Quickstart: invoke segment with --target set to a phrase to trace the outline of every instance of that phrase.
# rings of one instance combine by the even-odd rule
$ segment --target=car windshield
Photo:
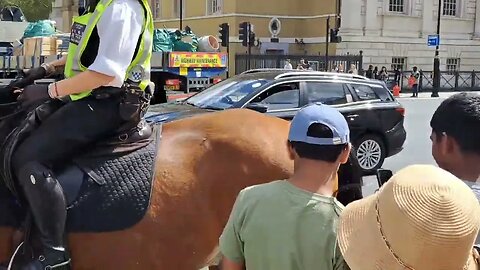
[[[244,78],[232,77],[216,84],[193,96],[185,100],[185,103],[202,108],[217,109],[219,110],[231,108],[236,103],[253,92],[258,88],[268,83],[268,80],[260,78]]]

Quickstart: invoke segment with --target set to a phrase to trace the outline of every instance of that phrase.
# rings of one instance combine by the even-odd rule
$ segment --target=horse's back
[[[162,144],[159,155],[161,159],[167,159],[179,163],[190,163],[194,157],[203,157],[205,162],[209,160],[214,161],[217,166],[226,166],[232,163],[239,165],[248,161],[258,161],[260,166],[271,164],[278,165],[278,167],[285,168],[287,173],[290,173],[293,165],[288,156],[287,145],[289,122],[279,118],[266,115],[245,109],[232,109],[219,112],[205,114],[194,117],[182,119],[165,124],[163,129]],[[183,159],[179,159],[176,155],[181,155]],[[256,167],[252,163],[253,169]],[[206,155],[210,157],[205,159]]]

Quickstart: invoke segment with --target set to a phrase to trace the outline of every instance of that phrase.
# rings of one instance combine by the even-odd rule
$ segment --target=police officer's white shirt
[[[97,24],[97,28],[100,41],[99,45],[98,54],[93,64],[88,67],[88,69],[96,72],[115,77],[115,79],[107,86],[121,87],[125,79],[125,73],[133,58],[135,51],[144,23],[144,12],[143,7],[139,0],[114,0],[111,5],[107,7],[104,13]]]

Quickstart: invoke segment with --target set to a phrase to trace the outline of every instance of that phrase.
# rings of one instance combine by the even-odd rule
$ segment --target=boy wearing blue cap
[[[340,165],[347,162],[351,147],[349,141],[349,129],[345,118],[335,109],[326,105],[312,104],[301,109],[292,120],[288,140],[289,155],[294,162],[294,173],[291,178],[246,188],[239,193],[228,222],[220,239],[220,249],[223,255],[222,270],[252,269],[299,270],[320,269],[324,270],[333,269],[349,269],[344,260],[337,245],[336,234],[337,221],[343,206],[332,196],[333,182]]]

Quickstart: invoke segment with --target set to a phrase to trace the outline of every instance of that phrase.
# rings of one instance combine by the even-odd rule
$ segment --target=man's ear
[[[447,135],[444,135],[442,139],[441,146],[441,150],[443,155],[458,155],[461,151],[460,147],[458,143],[455,138],[452,137]]]
[[[352,149],[350,142],[346,147],[341,153],[339,157],[339,160],[340,164],[343,164],[347,163],[348,160],[350,155],[351,147]]]

